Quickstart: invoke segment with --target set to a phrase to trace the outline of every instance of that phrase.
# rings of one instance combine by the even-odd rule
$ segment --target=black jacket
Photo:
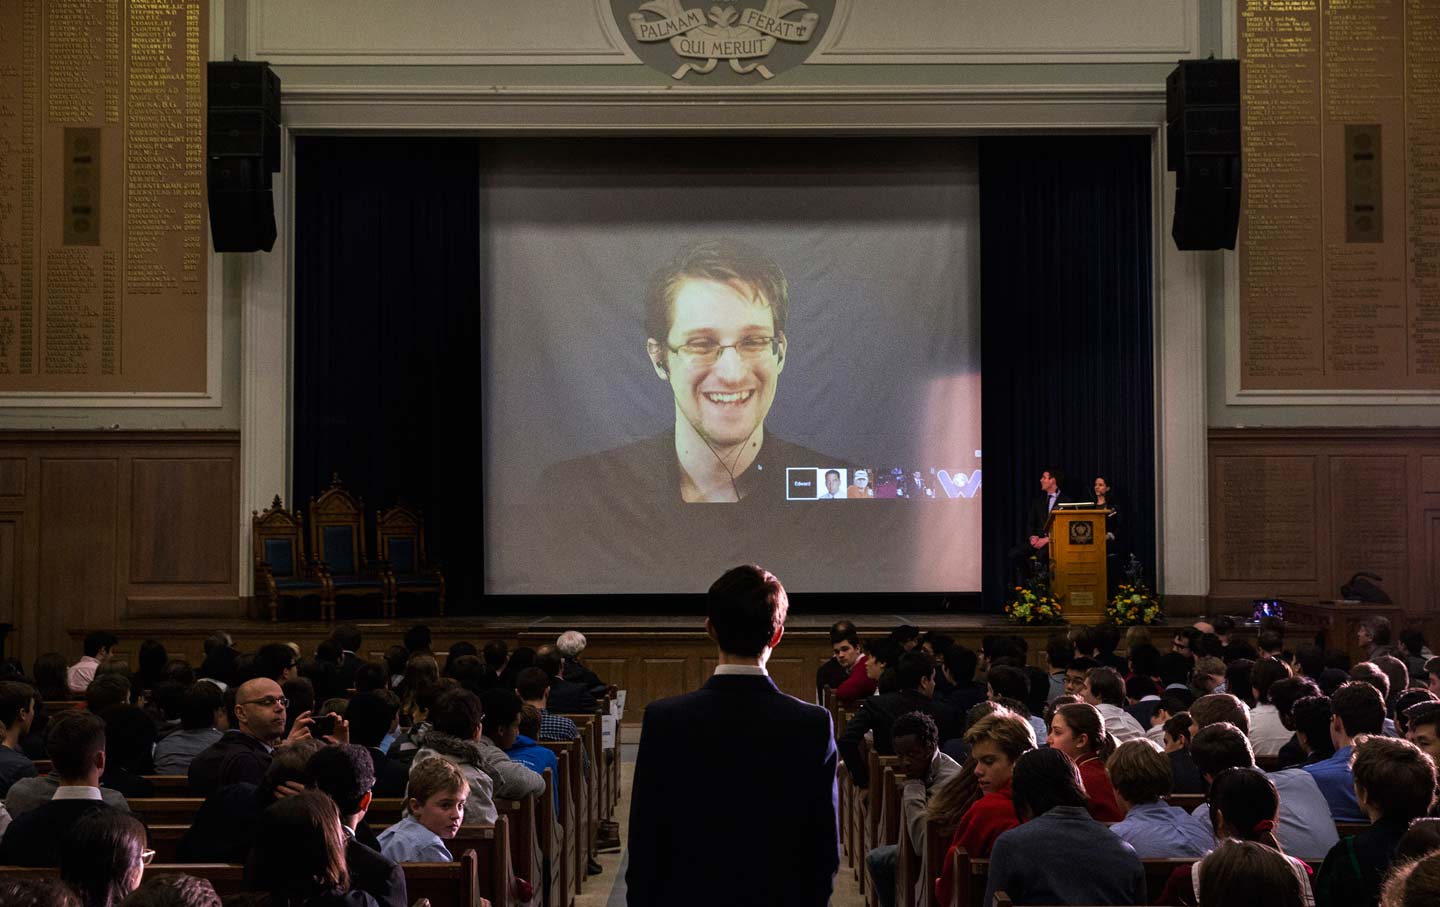
[[[1033,535],[1043,535],[1048,521],[1050,512],[1047,494],[1043,492],[1032,499],[1027,524],[1027,537]],[[1074,502],[1073,498],[1061,489],[1057,493],[1056,504],[1057,508],[1060,504]]]
[[[97,800],[66,800],[50,801],[15,818],[0,841],[0,865],[39,867],[52,867],[58,865],[60,842],[65,832],[80,818],[92,812],[114,808]]]
[[[577,683],[557,679],[552,682],[547,707],[547,711],[565,714],[593,714],[597,708],[597,701],[586,688]]]
[[[272,759],[271,752],[261,741],[243,732],[231,729],[208,748],[195,756],[187,770],[192,795],[206,797],[225,785],[240,783],[260,784]]]
[[[769,677],[718,674],[699,691],[650,703],[644,710],[628,824],[628,864],[625,878],[629,907],[731,907],[738,904],[772,904],[790,907],[823,907],[828,903],[839,863],[835,751],[828,712],[781,693]]]
[[[856,785],[861,788],[868,786],[868,762],[860,756],[860,742],[867,731],[873,732],[873,748],[880,755],[893,755],[894,751],[891,731],[894,721],[902,715],[918,711],[931,715],[938,725],[946,722],[947,714],[928,697],[916,690],[904,690],[896,692],[879,694],[865,701],[854,717],[847,722],[843,733],[838,742],[838,749]],[[943,730],[940,739],[948,739]]]
[[[399,864],[355,838],[348,838],[346,848],[346,857],[352,890],[365,892],[383,907],[408,907],[406,882],[403,870]]]

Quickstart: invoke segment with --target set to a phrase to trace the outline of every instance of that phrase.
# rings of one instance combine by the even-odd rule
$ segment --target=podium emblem
[[[1069,530],[1069,544],[1074,545],[1094,545],[1094,528],[1092,522],[1076,520],[1070,523]]]
[[[741,6],[731,0],[703,8],[685,6],[685,0],[651,0],[637,5],[631,0],[612,0],[612,6],[633,51],[646,63],[680,81],[690,75],[709,77],[704,81],[737,84],[771,79],[778,73],[805,62],[832,15],[835,0],[764,0],[762,6]]]

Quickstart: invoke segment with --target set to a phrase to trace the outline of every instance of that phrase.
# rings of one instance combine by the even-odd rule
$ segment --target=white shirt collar
[[[87,800],[102,801],[101,789],[91,786],[58,786],[52,798],[54,800]]]
[[[758,676],[768,676],[768,672],[765,667],[754,665],[744,665],[718,664],[713,676],[735,675]]]

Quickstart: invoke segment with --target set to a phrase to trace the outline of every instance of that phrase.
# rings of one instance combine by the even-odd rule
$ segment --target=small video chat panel
[[[979,468],[970,473],[933,468],[923,469],[907,469],[901,466],[879,469],[804,466],[787,468],[786,501],[891,499],[902,500],[949,500],[974,498],[981,486],[982,473]]]

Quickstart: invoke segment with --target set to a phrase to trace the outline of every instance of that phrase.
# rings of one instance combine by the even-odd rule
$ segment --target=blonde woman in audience
[[[1084,702],[1060,706],[1054,711],[1047,737],[1048,746],[1062,752],[1073,761],[1079,772],[1088,801],[1091,816],[1100,822],[1119,822],[1125,815],[1116,802],[1113,788],[1105,767],[1105,762],[1114,751],[1114,741],[1106,731],[1100,713],[1094,706]]]
[[[381,832],[378,838],[383,855],[397,862],[450,862],[453,858],[444,841],[455,837],[464,821],[465,805],[469,792],[468,783],[458,767],[446,759],[428,759],[416,764],[410,773],[406,801],[406,813],[402,820]]]

